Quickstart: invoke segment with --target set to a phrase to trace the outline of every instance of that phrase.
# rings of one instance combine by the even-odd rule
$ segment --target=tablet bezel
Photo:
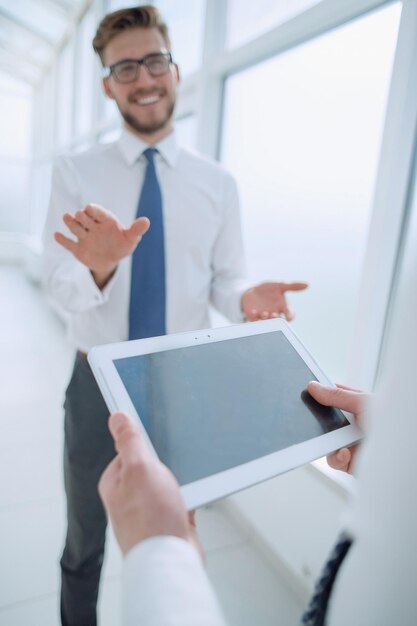
[[[282,331],[286,337],[319,382],[334,386],[315,360],[290,327],[282,318],[182,333],[104,345],[93,347],[88,354],[88,360],[103,396],[111,412],[122,411],[136,417],[148,443],[153,453],[157,455],[130,397],[118,373],[113,361],[118,359],[204,344],[213,343],[259,334]],[[349,425],[313,438],[229,469],[181,486],[181,490],[188,510],[194,509],[322,457],[334,450],[350,445],[359,440],[362,434],[349,413],[343,412],[349,422]]]

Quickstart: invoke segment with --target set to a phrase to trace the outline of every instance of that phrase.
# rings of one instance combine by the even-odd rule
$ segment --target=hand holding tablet
[[[122,410],[138,418],[151,448],[171,470],[179,482],[187,507],[192,509],[289,470],[357,441],[362,434],[350,417],[338,409],[322,406],[306,390],[308,382],[315,379],[328,385],[332,384],[283,319],[275,319],[253,323],[101,346],[91,349],[88,358],[110,411]]]
[[[370,394],[357,389],[338,384],[336,387],[327,387],[312,380],[308,386],[308,390],[315,400],[324,405],[336,407],[349,412],[354,415],[355,423],[361,427],[364,422],[364,411],[370,398]],[[351,474],[353,473],[359,443],[348,447],[341,448],[327,455],[327,463],[331,468]]]

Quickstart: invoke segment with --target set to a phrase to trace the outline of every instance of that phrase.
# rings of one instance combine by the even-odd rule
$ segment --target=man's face
[[[103,84],[106,95],[115,100],[126,125],[137,134],[149,140],[158,141],[171,132],[172,128],[172,116],[175,104],[176,90],[179,78],[177,65],[171,64],[168,72],[162,76],[155,77],[151,76],[145,66],[141,65],[136,80],[131,83],[125,84],[117,82],[114,76],[103,79]],[[157,28],[142,28],[138,27],[122,32],[109,42],[104,50],[103,59],[106,67],[127,59],[141,59],[149,54],[166,51],[166,45],[163,37]]]

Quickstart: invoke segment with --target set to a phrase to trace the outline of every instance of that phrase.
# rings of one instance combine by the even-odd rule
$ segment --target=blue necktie
[[[150,219],[150,228],[139,243],[132,256],[130,304],[129,309],[129,339],[136,339],[157,336],[166,334],[165,316],[166,306],[165,277],[165,262],[162,199],[161,192],[156,173],[154,159],[156,149],[150,148],[143,153],[147,160],[147,168],[139,200],[136,217],[145,216]]]
[[[314,593],[307,609],[302,617],[300,626],[325,626],[327,623],[329,601],[331,597],[332,590],[340,568],[352,544],[352,539],[346,533],[342,533],[327,562],[324,567],[321,575],[315,586]]]

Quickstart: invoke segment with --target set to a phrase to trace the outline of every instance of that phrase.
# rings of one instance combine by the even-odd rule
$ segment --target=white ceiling
[[[77,18],[90,4],[92,0],[0,0],[0,71],[10,75],[29,84],[34,85],[51,62],[71,29]]]

